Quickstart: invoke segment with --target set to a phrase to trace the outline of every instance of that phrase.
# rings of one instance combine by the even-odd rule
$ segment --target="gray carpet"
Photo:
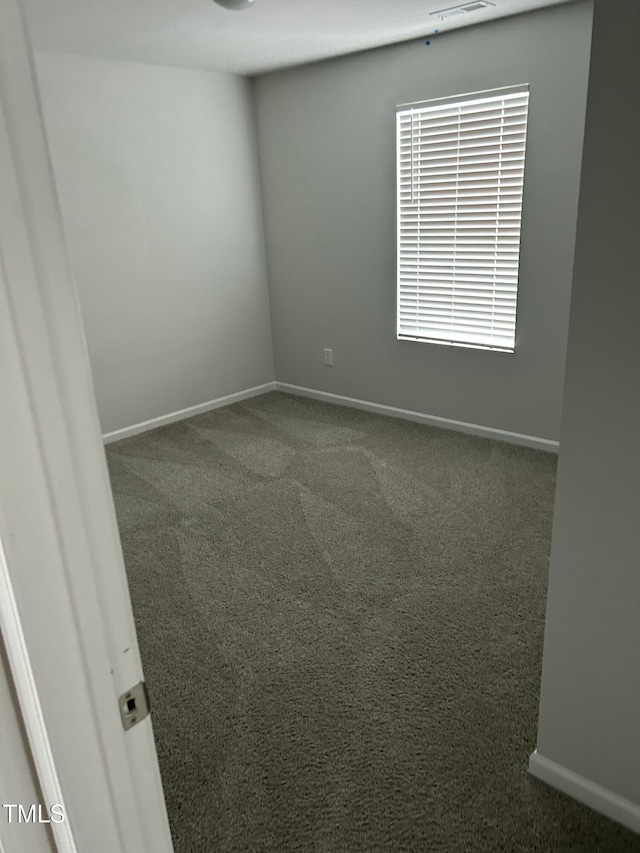
[[[473,851],[639,851],[639,838],[530,778],[526,762],[535,744],[550,531],[556,458],[552,455],[281,394],[273,393],[108,446],[108,456],[145,672],[152,699],[154,725],[171,826],[178,853],[201,851]]]

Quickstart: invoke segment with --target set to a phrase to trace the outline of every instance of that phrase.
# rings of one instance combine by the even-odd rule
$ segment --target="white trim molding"
[[[276,381],[275,389],[283,392],[389,416],[417,422],[437,427],[542,450],[557,453],[559,449],[559,442],[552,440],[455,420],[344,396]]]
[[[276,390],[281,392],[313,399],[433,426],[555,453],[559,451],[559,442],[552,440],[450,419],[340,395],[281,382],[276,380],[167,414],[104,434],[103,439],[105,444],[114,442],[166,425],[176,422]]]
[[[64,800],[33,672],[4,552],[0,540],[0,643],[4,638],[4,644],[20,706],[22,720],[32,748],[29,755],[35,764],[39,783],[46,805],[58,804],[64,808]],[[50,823],[57,850],[61,853],[76,853],[77,849],[69,821],[65,820]],[[0,838],[0,851],[3,850]]]
[[[103,439],[105,444],[114,442],[172,423],[204,413],[273,391],[277,388],[274,380],[260,385],[180,410],[104,434]]]
[[[640,833],[640,805],[626,799],[588,779],[543,756],[537,750],[532,753],[529,762],[529,772],[539,780],[557,789],[637,833]]]

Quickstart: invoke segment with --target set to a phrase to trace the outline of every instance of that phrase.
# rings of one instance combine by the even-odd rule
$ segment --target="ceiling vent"
[[[488,2],[485,0],[477,0],[477,2],[471,2],[448,8],[444,10],[432,12],[429,14],[443,20],[454,16],[477,11],[490,7],[494,7],[496,3]]]

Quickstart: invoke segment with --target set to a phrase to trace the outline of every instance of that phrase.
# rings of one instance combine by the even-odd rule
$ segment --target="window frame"
[[[530,99],[531,84],[524,83],[501,87],[401,104],[396,105],[395,133],[396,145],[396,326],[396,339],[400,341],[427,343],[458,348],[514,354],[517,346],[518,310],[522,246],[522,230],[529,131]],[[406,187],[401,178],[402,161],[401,138],[401,115],[430,108],[440,109],[449,105],[467,105],[475,101],[515,97],[526,97],[523,125],[524,139],[522,143],[522,176],[520,185],[520,206],[517,227],[517,252],[515,263],[515,278],[513,318],[513,346],[504,346],[478,341],[421,335],[410,335],[401,331],[401,299],[403,292],[401,285],[401,266],[403,262],[402,241],[402,215],[406,215],[407,205],[402,204],[401,193]],[[499,157],[495,159],[497,170],[501,167]],[[451,290],[456,286],[453,278]],[[502,142],[503,134],[497,137]],[[496,240],[496,248],[501,244]],[[476,333],[476,337],[481,337],[481,333]],[[493,287],[497,286],[494,280]]]

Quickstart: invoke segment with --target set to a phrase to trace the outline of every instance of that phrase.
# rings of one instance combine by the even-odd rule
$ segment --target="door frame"
[[[51,826],[58,851],[169,853],[172,848],[150,717],[124,732],[117,697],[139,682],[143,676],[77,295],[69,262],[41,110],[35,68],[20,0],[0,0],[0,335],[0,541],[4,557],[0,562],[0,628],[45,806],[62,802],[68,820]]]
[[[32,853],[52,853],[54,849],[50,825],[34,823],[29,825],[21,824],[16,820],[16,804],[42,802],[42,795],[38,785],[17,701],[13,680],[10,673],[3,640],[0,635],[0,733],[0,800],[0,853],[27,848]],[[13,819],[9,821],[7,815],[10,810]],[[0,562],[4,559],[0,549]]]

